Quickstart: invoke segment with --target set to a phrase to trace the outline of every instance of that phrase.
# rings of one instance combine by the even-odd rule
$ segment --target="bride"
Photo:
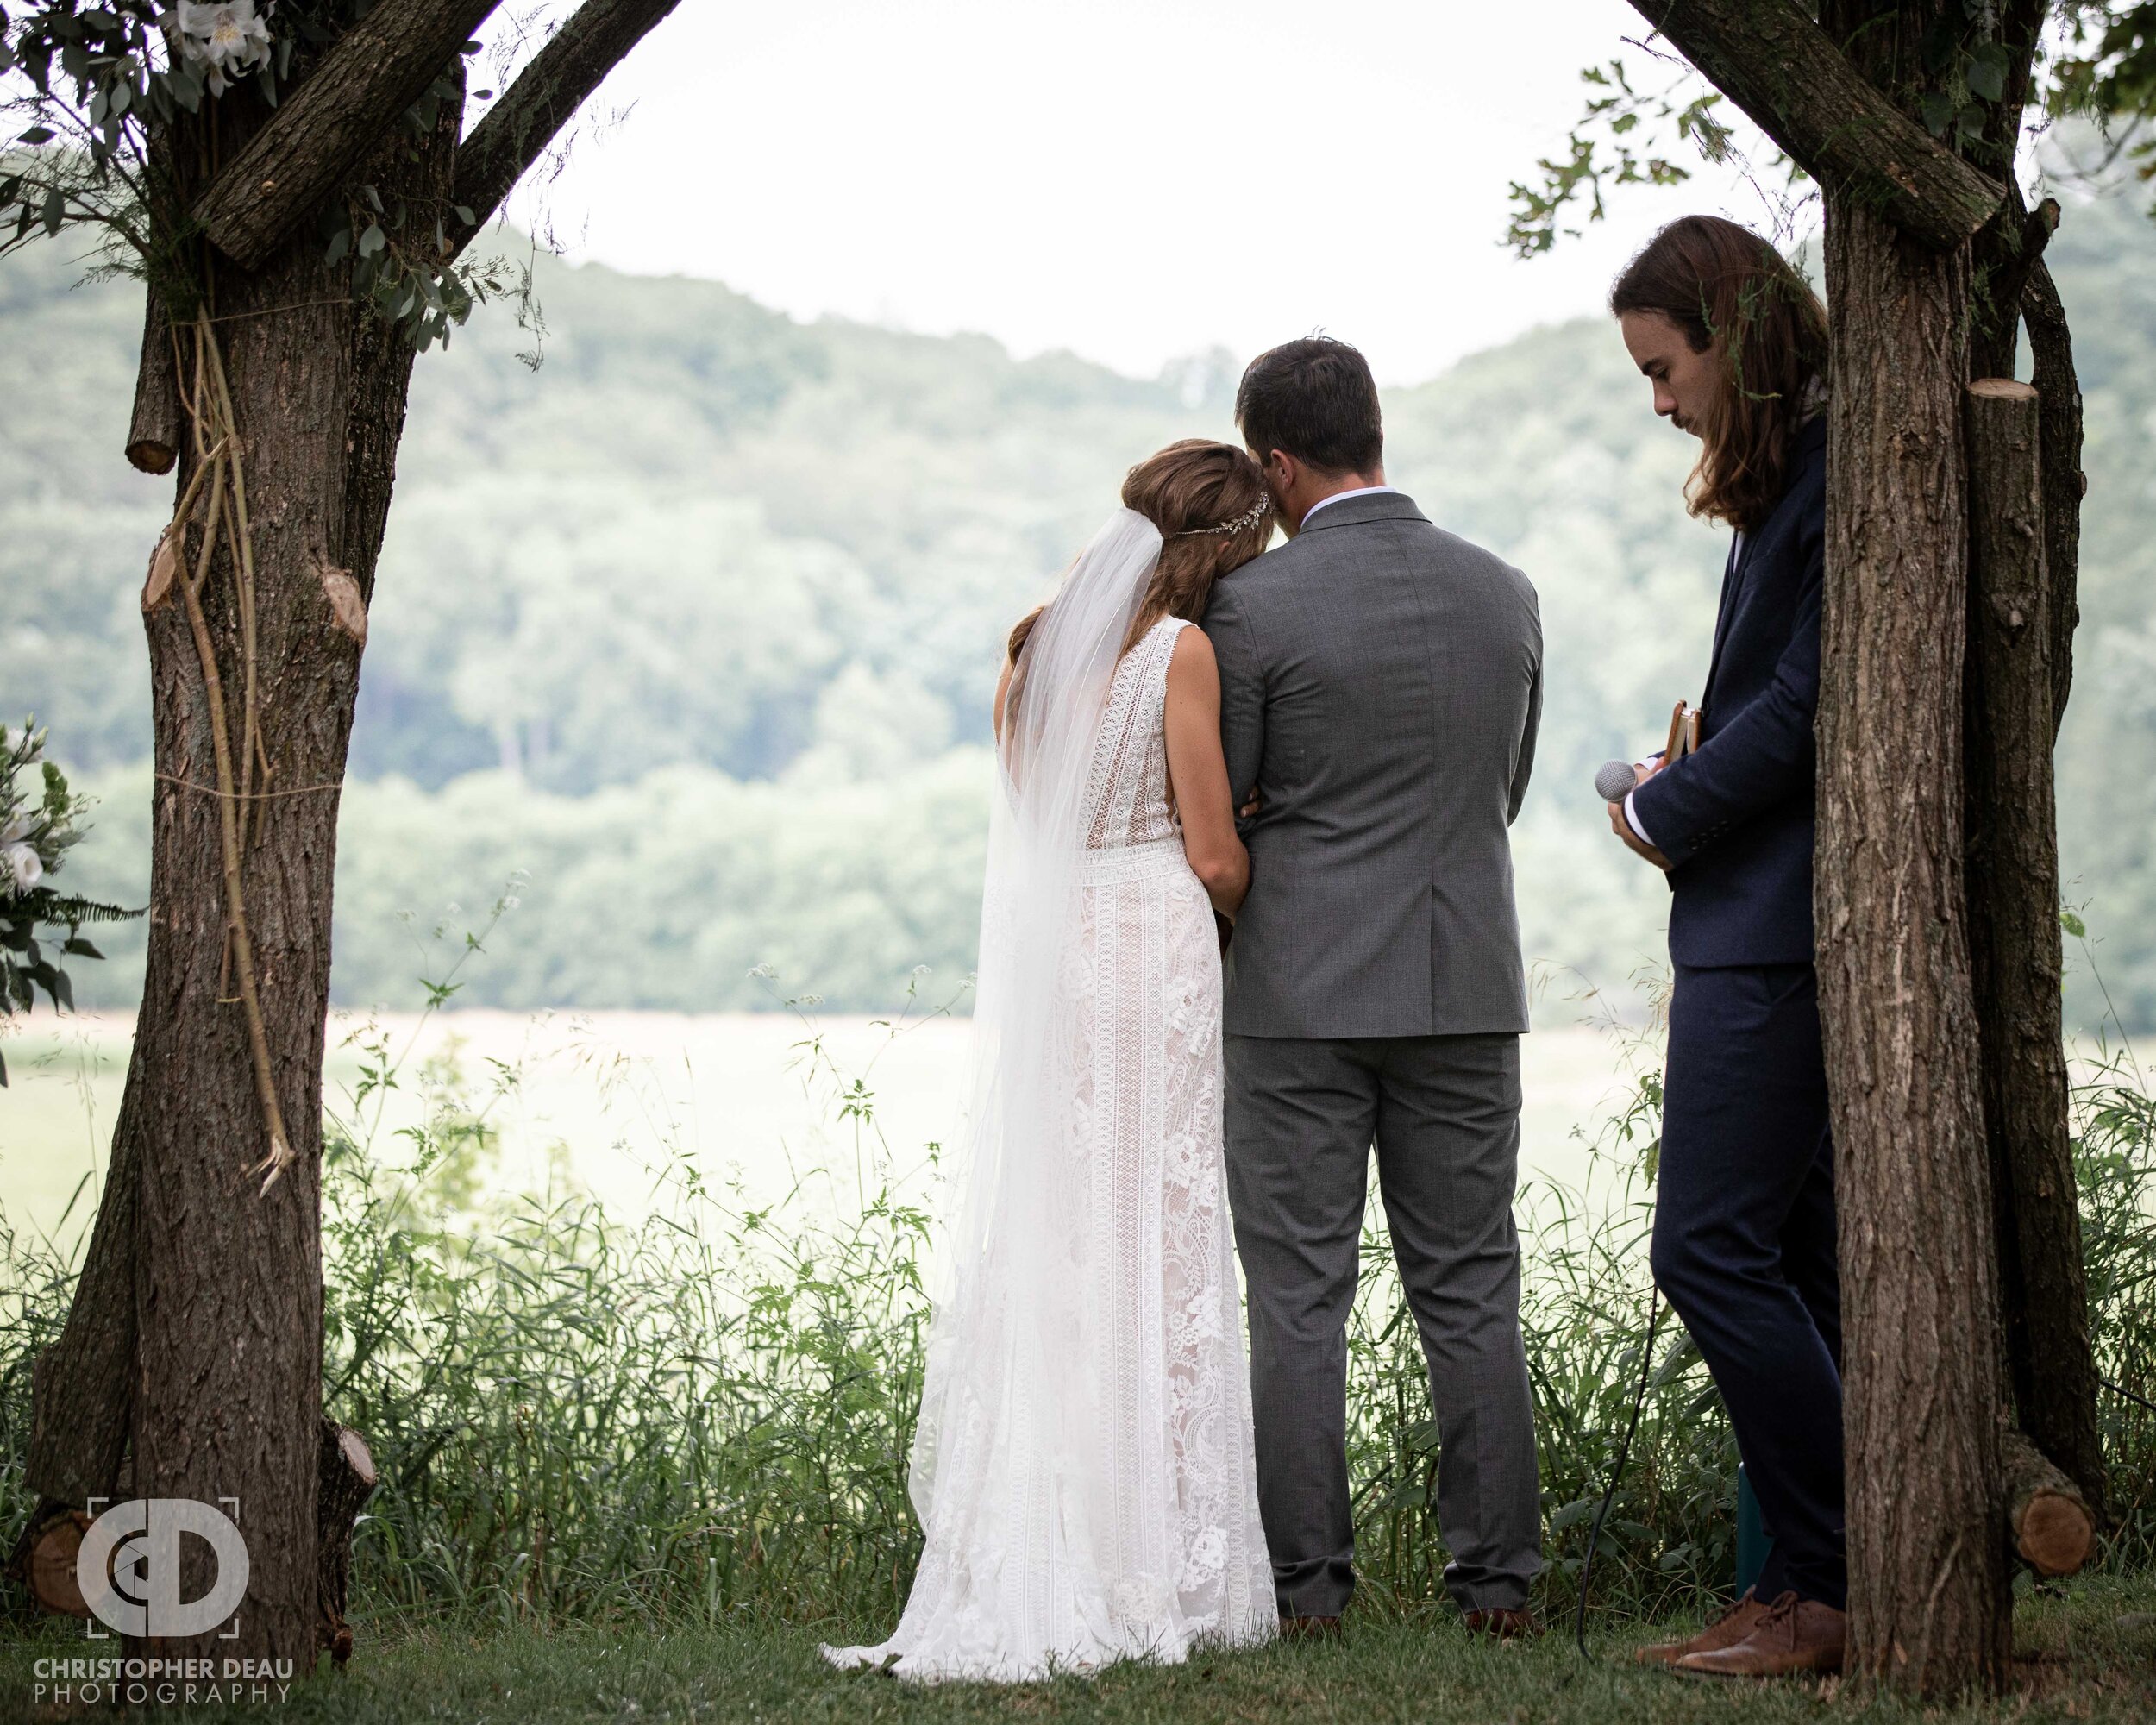
[[[992,819],[981,938],[970,1145],[950,1184],[955,1214],[933,1316],[909,1485],[926,1545],[896,1632],[881,1646],[823,1649],[838,1665],[881,1665],[915,1679],[1027,1680],[1135,1657],[1181,1662],[1195,1644],[1269,1640],[1278,1628],[1273,1579],[1257,1509],[1248,1376],[1224,1189],[1220,957],[1212,910],[1233,914],[1250,879],[1221,750],[1217,665],[1197,618],[1215,579],[1260,554],[1272,531],[1269,501],[1257,466],[1232,446],[1194,439],[1169,446],[1131,470],[1119,509],[1069,569],[1055,598],[1014,629],[994,704],[1001,789]]]

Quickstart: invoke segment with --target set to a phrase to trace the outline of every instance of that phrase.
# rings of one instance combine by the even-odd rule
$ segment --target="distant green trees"
[[[1107,509],[1125,466],[1171,436],[1226,431],[1235,362],[1214,354],[1138,381],[1062,354],[1015,362],[995,343],[787,320],[718,285],[540,260],[543,368],[519,362],[540,338],[504,317],[478,319],[418,372],[373,613],[341,831],[335,990],[347,1002],[403,997],[411,965],[399,913],[489,902],[513,868],[531,876],[467,997],[501,1003],[723,1008],[768,1003],[751,964],[849,1009],[890,1005],[918,963],[956,981],[970,967],[989,769],[978,753],[1002,636]],[[1439,524],[1490,546],[1528,572],[1540,593],[1551,678],[1537,783],[1515,837],[1528,953],[1613,985],[1660,948],[1667,894],[1608,846],[1586,787],[1594,766],[1652,735],[1655,716],[1702,676],[1723,541],[1683,514],[1677,492],[1692,446],[1653,420],[1611,329],[1596,317],[1529,334],[1387,399],[1389,472]],[[0,397],[70,406],[0,419],[0,697],[51,722],[80,786],[105,798],[77,869],[82,890],[135,904],[147,896],[147,701],[136,588],[168,499],[111,460],[137,338],[130,305],[45,249],[0,273]],[[2048,255],[2080,332],[2090,474],[2075,699],[2061,747],[2059,803],[2068,898],[2089,904],[2112,998],[2136,1027],[2156,1020],[2156,604],[2145,578],[2156,508],[2156,239],[2131,195],[2072,212]],[[77,982],[85,1001],[129,1005],[140,983],[140,930],[128,927]],[[2069,1018],[2093,1025],[2104,1003],[2071,960]]]

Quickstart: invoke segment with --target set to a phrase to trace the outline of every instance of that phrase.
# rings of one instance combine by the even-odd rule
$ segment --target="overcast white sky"
[[[1764,205],[1731,177],[1703,172],[1685,189],[1620,193],[1608,223],[1535,262],[1516,262],[1501,246],[1508,183],[1559,147],[1583,99],[1576,72],[1644,32],[1624,0],[1533,0],[1478,6],[1438,0],[684,0],[603,89],[546,206],[571,255],[629,270],[712,277],[802,318],[829,312],[929,332],[987,331],[1022,354],[1064,347],[1138,375],[1219,342],[1240,355],[1319,327],[1358,343],[1385,381],[1414,381],[1534,323],[1596,311],[1610,277],[1654,226],[1688,208],[1711,208],[1764,226]],[[610,131],[587,122],[631,104],[626,121]]]

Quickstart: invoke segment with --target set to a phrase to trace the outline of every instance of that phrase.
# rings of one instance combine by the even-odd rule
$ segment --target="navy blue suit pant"
[[[1651,1258],[1655,1279],[1698,1345],[1729,1412],[1740,1453],[1775,1542],[1759,1596],[1770,1601],[1786,1588],[1842,1609],[1846,1604],[1839,1285],[1832,1145],[1814,966],[1801,963],[1708,968],[1677,965],[1670,1005],[1663,1132]]]

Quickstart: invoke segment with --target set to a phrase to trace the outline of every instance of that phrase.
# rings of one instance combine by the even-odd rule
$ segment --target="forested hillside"
[[[634,278],[537,260],[543,336],[495,305],[420,365],[372,627],[342,829],[335,990],[345,1002],[411,1000],[416,959],[402,912],[429,925],[453,901],[467,921],[521,869],[521,904],[465,998],[503,1003],[711,1008],[767,1003],[753,965],[840,1006],[887,1007],[923,963],[950,987],[970,967],[988,775],[982,739],[1001,637],[1106,511],[1125,467],[1172,436],[1224,434],[1238,356],[1212,355],[1143,382],[1064,355],[1015,362],[995,343],[787,320],[710,282]],[[1657,421],[1608,323],[1595,316],[1507,342],[1387,402],[1390,474],[1437,520],[1519,563],[1539,588],[1549,653],[1545,741],[1520,837],[1520,897],[1529,954],[1612,985],[1658,951],[1667,893],[1610,839],[1588,781],[1602,757],[1647,746],[1675,698],[1698,693],[1726,538],[1685,517],[1677,495],[1693,445]],[[49,247],[0,269],[0,704],[52,724],[54,752],[106,800],[69,870],[78,884],[141,903],[147,893],[147,689],[136,595],[171,486],[131,473],[120,456],[139,324],[125,285],[72,287],[78,271]],[[2075,701],[2063,747],[2062,825],[2070,896],[2086,904],[2113,999],[2137,1026],[2156,1014],[2156,618],[2147,577],[2156,504],[2156,230],[2126,200],[2072,208],[2053,250],[2088,387],[2090,493]],[[141,943],[122,935],[76,980],[85,1001],[132,1002]],[[2073,1013],[2090,1024],[2102,1007],[2080,973]]]

